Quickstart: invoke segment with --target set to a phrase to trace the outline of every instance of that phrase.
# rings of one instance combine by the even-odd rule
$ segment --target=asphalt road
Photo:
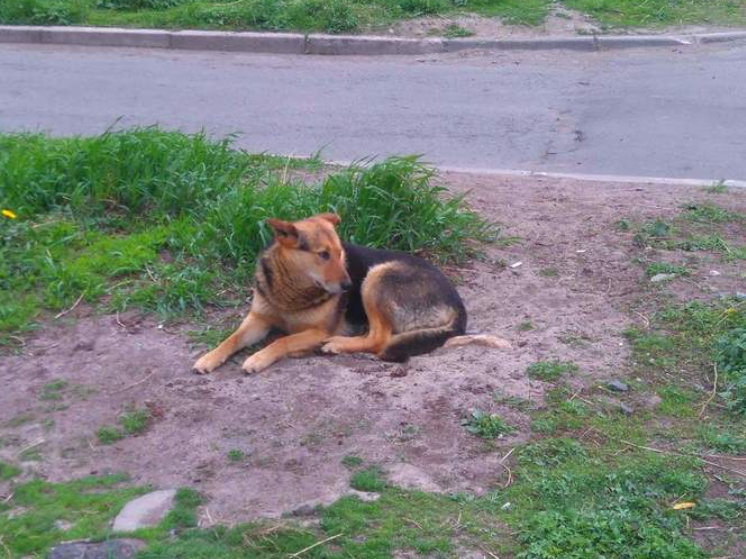
[[[120,118],[119,125],[154,124],[191,131],[203,128],[214,134],[240,133],[238,144],[247,149],[301,155],[322,149],[326,159],[349,160],[378,155],[419,153],[435,164],[463,167],[712,179],[746,179],[746,45],[586,53],[485,53],[415,57],[303,57],[56,46],[0,45],[0,131],[45,130],[57,134],[98,134]]]

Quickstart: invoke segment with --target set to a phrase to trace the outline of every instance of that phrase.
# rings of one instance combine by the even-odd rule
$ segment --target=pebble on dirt
[[[176,491],[174,490],[159,490],[147,494],[137,498],[127,503],[114,521],[112,529],[116,532],[130,532],[141,528],[154,526],[158,524],[172,508]]]
[[[629,392],[629,387],[627,384],[617,380],[612,380],[607,383],[607,387],[611,390],[617,392]]]

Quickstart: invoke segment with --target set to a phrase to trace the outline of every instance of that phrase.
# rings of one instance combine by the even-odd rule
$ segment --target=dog
[[[242,367],[246,373],[260,372],[286,356],[301,356],[320,348],[325,354],[371,353],[386,361],[403,362],[410,357],[432,351],[440,346],[476,343],[498,348],[507,348],[511,345],[503,339],[483,335],[466,336],[467,314],[463,302],[454,286],[438,268],[425,260],[403,252],[373,249],[342,242],[335,229],[341,218],[334,213],[322,213],[297,222],[268,219],[267,223],[274,231],[274,242],[259,256],[255,274],[254,296],[250,311],[238,329],[216,348],[203,356],[193,365],[197,373],[210,373],[237,351],[260,341],[274,328],[287,334],[247,358]]]

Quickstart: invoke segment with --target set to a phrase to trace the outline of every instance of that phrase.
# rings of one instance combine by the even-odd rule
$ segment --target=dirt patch
[[[561,6],[555,6],[543,23],[537,26],[511,25],[496,17],[488,17],[472,14],[436,16],[421,17],[398,21],[386,28],[372,28],[365,31],[369,33],[408,37],[434,37],[443,36],[449,26],[456,25],[472,33],[475,37],[511,39],[527,39],[545,36],[559,36],[597,33],[601,31],[600,27],[584,14]]]
[[[47,325],[29,340],[22,354],[4,357],[2,373],[5,388],[0,395],[0,459],[23,462],[28,475],[35,472],[53,481],[109,471],[128,472],[135,482],[166,488],[188,485],[200,489],[209,500],[210,518],[221,523],[278,515],[306,505],[332,502],[349,489],[350,472],[341,461],[350,454],[382,467],[396,484],[433,491],[483,493],[508,478],[500,457],[529,436],[528,415],[494,398],[514,396],[540,403],[549,384],[526,379],[526,366],[540,359],[572,360],[581,368],[573,383],[586,386],[598,378],[624,377],[628,350],[621,332],[630,322],[627,311],[647,286],[641,266],[633,261],[632,234],[621,232],[613,225],[621,218],[638,221],[676,214],[681,203],[706,197],[700,188],[623,185],[446,174],[440,179],[456,191],[471,190],[469,201],[484,215],[505,224],[504,234],[520,237],[518,244],[491,247],[483,260],[459,271],[461,292],[470,313],[469,331],[494,333],[514,341],[513,351],[495,351],[474,347],[438,351],[403,365],[385,364],[366,356],[317,357],[285,361],[251,378],[240,372],[241,354],[209,377],[194,376],[189,369],[201,349],[192,347],[185,332],[202,325],[161,326],[145,315],[97,316],[78,308],[58,322]],[[154,418],[144,434],[126,437],[112,445],[100,445],[95,434],[102,425],[116,425],[118,415],[130,405],[147,406]],[[518,431],[490,445],[468,433],[459,423],[473,407],[499,414]],[[719,264],[717,277],[701,268],[706,289],[717,292],[735,289],[743,272],[737,263]],[[746,211],[746,196],[736,191],[717,195],[717,202],[731,210]],[[677,279],[663,288],[673,292],[689,283]],[[44,387],[60,379],[67,383],[55,392]],[[228,458],[231,449],[243,452],[239,460]]]

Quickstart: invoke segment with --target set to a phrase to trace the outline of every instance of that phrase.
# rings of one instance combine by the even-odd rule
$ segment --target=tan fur
[[[193,366],[198,373],[209,373],[221,365],[233,354],[262,340],[273,327],[287,334],[250,356],[243,364],[243,369],[248,373],[261,371],[284,357],[302,355],[320,347],[326,353],[344,353],[367,352],[383,358],[387,351],[394,351],[421,333],[448,334],[459,316],[457,309],[449,305],[409,304],[410,292],[397,291],[394,278],[415,270],[399,260],[374,265],[368,269],[359,290],[368,324],[366,335],[349,337],[341,335],[346,331],[344,290],[350,287],[351,281],[347,271],[344,248],[335,230],[340,218],[334,214],[321,214],[304,220],[292,223],[274,219],[266,220],[275,233],[275,243],[260,256],[256,271],[254,296],[250,312],[238,329],[215,349],[200,358]],[[458,336],[447,341],[447,347],[476,343],[502,349],[510,347],[509,342],[490,336]],[[428,296],[438,292],[439,286],[425,275],[408,288]]]
[[[322,214],[300,222],[292,223],[272,219],[267,222],[275,230],[277,243],[265,253],[257,267],[255,292],[250,312],[239,328],[214,350],[203,356],[193,366],[199,373],[209,373],[222,364],[232,355],[243,348],[261,341],[273,327],[286,332],[289,336],[282,337],[246,359],[242,368],[248,373],[261,371],[286,356],[303,354],[316,348],[326,339],[338,332],[341,326],[343,309],[340,308],[341,284],[349,280],[344,263],[344,251],[334,228],[340,219],[334,214]],[[328,260],[319,255],[323,252],[328,253]]]

